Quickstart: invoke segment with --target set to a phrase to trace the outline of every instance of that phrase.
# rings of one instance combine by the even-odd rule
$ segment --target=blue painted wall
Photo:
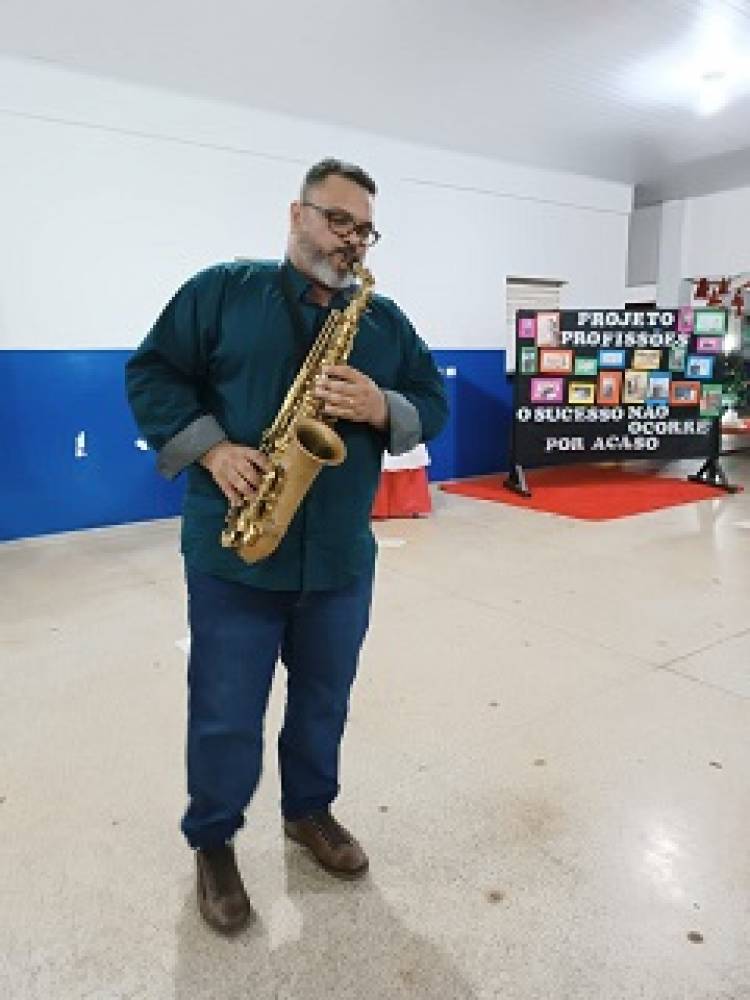
[[[507,469],[512,411],[512,388],[505,373],[505,352],[500,350],[434,350],[433,355],[446,376],[451,413],[447,428],[428,446],[432,461],[430,479],[443,480],[484,474]]]
[[[0,540],[171,516],[179,512],[183,488],[182,481],[168,482],[155,472],[153,453],[136,447],[139,433],[127,406],[122,372],[130,351],[0,351]],[[503,351],[437,350],[433,353],[446,376],[452,414],[447,427],[430,446],[432,479],[441,480],[491,472],[506,468],[512,405]],[[84,431],[86,457],[76,458],[76,437]]]
[[[135,444],[139,436],[124,395],[123,367],[130,351],[0,351],[0,453],[4,456],[0,494],[0,536],[2,540],[169,516],[179,512],[183,484],[167,482],[154,471],[154,453],[140,451]],[[87,458],[75,458],[76,436],[85,430]]]

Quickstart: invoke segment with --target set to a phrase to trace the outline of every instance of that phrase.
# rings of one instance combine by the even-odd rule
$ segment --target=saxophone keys
[[[254,544],[260,535],[260,527],[255,523],[250,523],[241,533],[241,543],[246,546]]]

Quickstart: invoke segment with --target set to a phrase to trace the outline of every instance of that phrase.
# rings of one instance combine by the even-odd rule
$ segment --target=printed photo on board
[[[660,366],[661,350],[641,350],[634,350],[633,363],[633,367],[637,369],[648,370],[658,369]]]
[[[709,309],[696,309],[694,315],[694,329],[696,336],[705,335],[725,335],[727,327],[727,312],[723,309]]]
[[[618,371],[608,371],[599,373],[597,397],[597,403],[602,406],[616,406],[620,404],[621,391],[623,374]]]
[[[598,371],[598,359],[595,357],[582,357],[576,356],[575,361],[575,374],[581,376],[596,376]]]
[[[563,403],[563,379],[559,378],[532,378],[531,383],[531,401],[538,403]]]
[[[644,403],[646,399],[648,380],[648,373],[644,371],[629,370],[625,372],[622,397],[623,404],[633,404]]]
[[[702,336],[697,338],[696,348],[699,353],[718,354],[723,351],[724,342],[724,338],[720,336]]]
[[[671,376],[666,372],[653,372],[648,374],[647,395],[647,400],[651,403],[664,404],[668,404],[669,400]]]
[[[518,320],[518,335],[520,339],[534,339],[536,334],[536,319],[533,317],[525,317]]]
[[[722,384],[708,384],[703,386],[700,401],[700,415],[707,417],[719,417],[722,413]]]
[[[536,348],[532,346],[521,346],[520,369],[523,374],[534,374],[537,370],[537,355]]]
[[[573,369],[573,351],[568,349],[562,350],[542,349],[539,353],[539,371],[542,373],[556,373],[565,374],[572,373]]]
[[[694,406],[698,405],[700,395],[701,383],[692,381],[673,381],[671,386],[670,403],[673,406]]]
[[[690,334],[693,333],[694,323],[693,309],[689,307],[680,307],[678,314],[678,332]]]
[[[689,355],[687,359],[686,370],[686,374],[689,379],[711,379],[713,376],[715,357],[711,356],[705,356]]]
[[[620,349],[600,349],[598,358],[599,368],[624,368],[625,364],[625,351]]]
[[[670,348],[669,354],[668,365],[671,372],[684,372],[687,356],[687,345],[678,345]]]
[[[593,383],[578,383],[572,382],[569,386],[569,404],[586,405],[593,405],[595,398],[595,387]]]
[[[539,312],[537,315],[537,346],[542,347],[559,347],[561,342],[560,320],[560,316],[558,312]]]

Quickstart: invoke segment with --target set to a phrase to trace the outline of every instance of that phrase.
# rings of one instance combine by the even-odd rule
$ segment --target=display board
[[[526,493],[525,483],[517,481],[524,467],[569,463],[642,459],[669,460],[691,458],[711,460],[713,470],[719,447],[719,423],[722,411],[723,348],[727,327],[727,311],[720,308],[677,308],[648,311],[626,310],[566,310],[558,312],[519,311],[516,320],[516,363],[511,449],[511,474],[507,485]]]

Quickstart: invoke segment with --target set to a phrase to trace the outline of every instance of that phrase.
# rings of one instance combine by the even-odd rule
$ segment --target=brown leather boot
[[[252,909],[236,863],[233,846],[228,844],[220,847],[196,851],[198,906],[201,914],[208,924],[223,934],[232,934],[243,928],[255,915]]]
[[[327,811],[322,811],[296,821],[284,820],[284,831],[288,838],[307,847],[322,867],[332,874],[342,878],[354,879],[362,877],[368,870],[369,862],[367,857],[357,840]]]

